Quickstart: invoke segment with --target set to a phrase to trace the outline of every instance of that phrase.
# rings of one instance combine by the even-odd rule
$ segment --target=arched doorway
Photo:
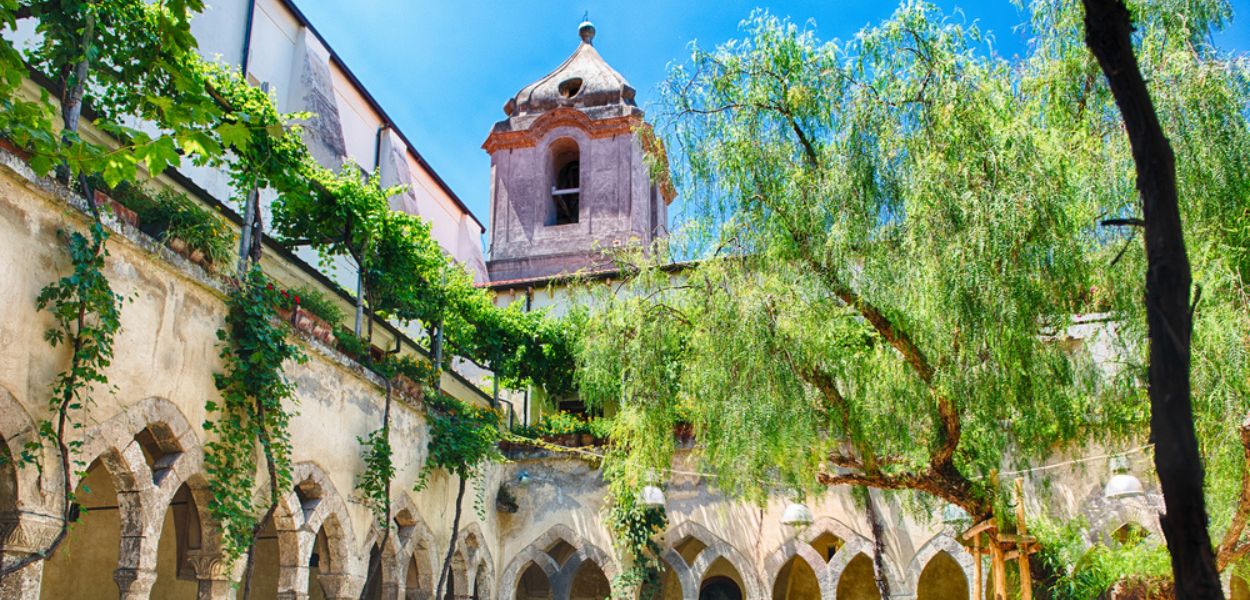
[[[191,553],[202,549],[203,543],[199,511],[189,487],[184,483],[179,487],[166,511],[158,544],[157,565],[157,577],[151,592],[151,598],[179,600],[194,600],[198,593],[196,573],[189,559]]]
[[[715,576],[709,578],[704,581],[700,589],[699,600],[742,600],[743,596],[741,588],[733,579],[727,576]]]
[[[531,561],[522,573],[519,584],[517,586],[515,600],[552,600],[552,592],[547,575],[537,564]]]
[[[250,598],[273,598],[277,596],[280,566],[280,547],[278,541],[278,535],[272,517],[266,521],[261,529],[255,542],[253,564],[250,585]],[[240,582],[236,598],[243,598],[243,586]],[[243,561],[247,557],[243,557],[238,560]]]
[[[334,573],[334,567],[331,563],[331,555],[327,536],[323,525],[318,531],[314,544],[312,553],[309,558],[308,595],[308,600],[323,600],[327,597],[321,576],[324,573]]]
[[[836,597],[840,600],[880,600],[880,591],[876,581],[876,576],[872,559],[863,553],[858,553],[846,566],[839,579],[836,591]]]
[[[68,598],[87,600],[115,600],[120,593],[112,575],[119,564],[120,532],[120,506],[112,477],[99,459],[90,464],[85,475],[75,488],[75,506],[71,513],[79,518],[71,527],[68,535],[55,554],[45,562],[40,597],[45,600],[57,600]]]
[[[405,600],[417,600],[422,598],[422,593],[419,567],[415,555],[409,557],[405,576],[404,591],[404,596]]]
[[[956,560],[948,552],[942,551],[933,556],[922,571],[917,584],[917,600],[966,600],[969,596],[969,587],[964,572]]]
[[[570,600],[601,600],[611,595],[610,583],[603,571],[594,561],[586,560],[579,567],[573,577],[570,588]]]
[[[815,572],[805,559],[796,554],[787,561],[778,574],[774,583],[772,596],[773,600],[804,600],[820,598],[820,591],[818,579]]]

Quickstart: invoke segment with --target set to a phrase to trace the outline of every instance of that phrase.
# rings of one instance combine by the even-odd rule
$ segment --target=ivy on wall
[[[214,377],[222,402],[209,401],[207,408],[217,419],[205,422],[204,428],[216,435],[206,444],[205,463],[212,495],[207,508],[221,529],[223,548],[227,559],[233,561],[246,552],[249,564],[246,577],[250,578],[251,551],[260,529],[273,512],[281,496],[291,485],[289,422],[292,414],[289,404],[294,401],[294,386],[283,373],[284,363],[305,361],[303,353],[288,340],[289,328],[276,314],[279,293],[257,267],[230,294],[225,328],[217,336],[224,342],[220,355],[225,369]],[[269,484],[265,516],[258,520],[254,498],[257,444],[262,453]]]

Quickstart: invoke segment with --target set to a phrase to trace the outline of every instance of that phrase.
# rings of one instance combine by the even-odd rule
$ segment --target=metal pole
[[[258,200],[258,191],[254,182],[246,197],[244,212],[244,218],[240,238],[238,270],[238,276],[241,281],[247,274],[252,245],[252,236],[255,219],[256,207]]]
[[[358,267],[358,273],[356,289],[355,310],[355,316],[354,333],[357,338],[361,338],[362,334],[363,308],[362,296],[363,288],[363,268]]]

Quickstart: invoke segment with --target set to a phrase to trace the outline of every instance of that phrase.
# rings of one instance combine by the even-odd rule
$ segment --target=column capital
[[[126,567],[115,569],[113,577],[119,588],[121,600],[147,600],[150,596],[151,589],[156,580],[157,574],[155,570]]]
[[[0,515],[0,545],[6,556],[25,555],[44,551],[61,530],[62,522],[61,517],[26,511],[14,511]]]

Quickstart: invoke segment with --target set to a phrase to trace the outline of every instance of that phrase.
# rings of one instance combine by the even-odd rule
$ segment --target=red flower
[[[296,304],[300,304],[300,299],[298,295],[297,295],[294,297],[294,301]]]

